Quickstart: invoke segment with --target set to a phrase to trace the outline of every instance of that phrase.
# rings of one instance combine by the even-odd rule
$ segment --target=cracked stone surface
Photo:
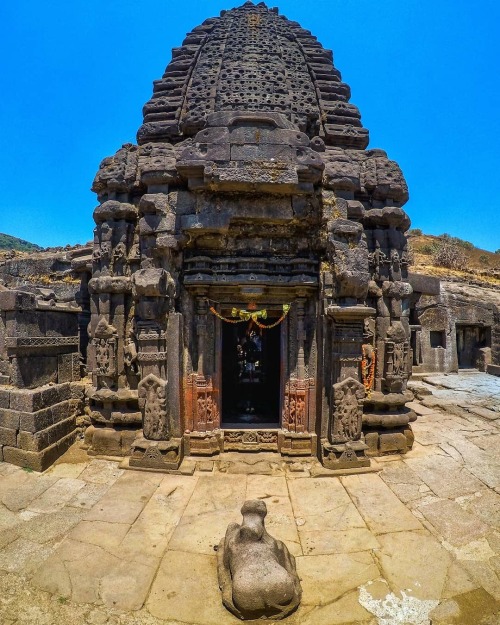
[[[230,625],[240,622],[222,607],[217,581],[215,548],[230,522],[240,520],[239,508],[245,499],[264,498],[268,508],[267,526],[272,535],[284,541],[296,557],[304,596],[299,610],[285,621],[294,625],[430,625],[496,625],[500,624],[500,451],[500,421],[472,406],[494,411],[500,397],[500,380],[468,374],[439,376],[421,384],[447,396],[425,395],[426,407],[417,401],[412,405],[420,415],[414,426],[416,441],[414,449],[405,456],[390,456],[372,462],[380,472],[340,477],[311,477],[310,467],[268,470],[275,461],[258,458],[238,464],[238,456],[212,461],[210,472],[202,462],[193,475],[171,475],[121,470],[116,462],[94,458],[74,465],[63,459],[42,476],[0,462],[0,623],[10,625],[71,623],[75,625]],[[449,409],[454,389],[470,395],[470,407],[460,394],[461,407]]]

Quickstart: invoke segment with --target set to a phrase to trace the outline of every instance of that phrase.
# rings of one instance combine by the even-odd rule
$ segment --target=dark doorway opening
[[[260,329],[253,321],[236,324],[222,323],[222,428],[278,428],[280,421],[280,353],[281,325],[271,329]],[[267,323],[272,324],[272,318]]]
[[[478,350],[482,348],[491,346],[491,328],[487,326],[469,325],[456,325],[456,332],[458,365],[460,369],[469,368],[475,368],[478,355]]]

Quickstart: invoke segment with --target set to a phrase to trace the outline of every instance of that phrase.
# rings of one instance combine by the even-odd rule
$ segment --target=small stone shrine
[[[368,133],[331,56],[310,32],[263,4],[248,3],[207,20],[188,34],[153,89],[135,145],[126,144],[102,163],[92,186],[100,203],[93,213],[96,224],[91,264],[84,251],[74,259],[74,269],[81,277],[79,325],[81,350],[92,382],[86,392],[90,422],[84,438],[89,455],[130,456],[130,467],[177,470],[184,456],[215,456],[224,451],[275,451],[286,457],[315,456],[330,469],[367,467],[371,455],[408,452],[414,440],[410,424],[416,417],[404,404],[413,398],[406,388],[411,366],[407,232],[410,222],[402,207],[409,197],[402,170],[381,149],[367,149]]]

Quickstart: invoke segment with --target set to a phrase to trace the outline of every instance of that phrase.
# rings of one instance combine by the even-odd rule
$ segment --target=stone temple
[[[409,196],[401,168],[380,149],[367,149],[369,136],[331,55],[310,32],[263,4],[248,3],[208,20],[190,32],[153,88],[135,144],[126,144],[102,162],[92,187],[98,197],[92,258],[85,249],[73,256],[73,270],[81,277],[77,308],[45,301],[21,291],[0,291],[0,367],[3,459],[39,470],[47,466],[74,441],[77,415],[85,408],[88,419],[84,442],[91,455],[129,456],[129,466],[176,471],[185,456],[214,456],[229,451],[274,451],[286,458],[314,456],[328,469],[368,467],[371,456],[406,452],[412,447],[415,413],[404,405],[413,398],[406,388],[412,365],[407,232],[410,222],[403,208]],[[80,381],[79,353],[90,382]]]

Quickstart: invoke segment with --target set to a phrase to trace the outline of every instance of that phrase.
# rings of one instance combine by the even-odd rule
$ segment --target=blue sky
[[[180,45],[186,33],[206,18],[243,3],[226,0],[193,0],[189,2],[121,0],[19,0],[1,3],[0,17],[3,27],[0,49],[3,64],[0,109],[3,148],[0,152],[0,231],[47,246],[82,243],[92,239],[92,213],[97,201],[89,189],[100,161],[127,142],[135,142],[135,134],[141,123],[143,104],[150,98],[153,80],[160,78],[171,57],[171,48]],[[500,197],[494,181],[500,182],[500,52],[499,39],[500,7],[496,0],[378,0],[277,0],[267,3],[313,32],[325,47],[333,49],[335,64],[352,90],[351,101],[360,108],[364,125],[370,130],[370,147],[380,147],[401,165],[409,185],[410,199],[406,207],[414,226],[432,234],[450,233],[491,251],[500,248]]]

